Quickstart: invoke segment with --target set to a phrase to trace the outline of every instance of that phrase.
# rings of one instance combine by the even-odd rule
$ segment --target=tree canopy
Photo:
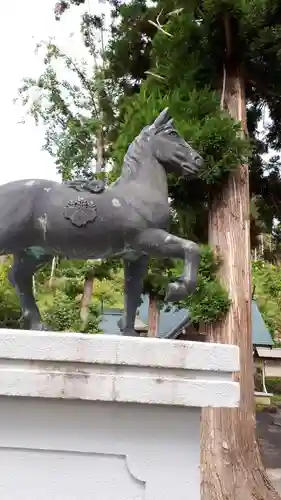
[[[185,202],[192,204],[201,199],[205,204],[211,184],[218,181],[223,173],[235,168],[237,160],[249,152],[245,144],[237,142],[235,131],[228,116],[222,114],[219,108],[223,106],[220,90],[226,65],[238,63],[243,67],[243,75],[245,79],[248,113],[247,120],[250,151],[250,183],[254,222],[257,214],[254,207],[258,208],[259,217],[271,233],[274,218],[280,217],[280,192],[279,157],[275,155],[265,162],[262,156],[271,147],[277,148],[281,131],[278,116],[280,88],[278,72],[273,79],[272,70],[280,65],[280,53],[274,49],[280,40],[280,30],[278,25],[273,29],[273,19],[278,19],[279,3],[270,1],[226,2],[205,1],[201,2],[158,2],[149,7],[145,1],[136,0],[118,7],[120,21],[117,28],[113,26],[113,35],[108,52],[110,76],[122,90],[120,97],[120,139],[116,146],[116,155],[119,160],[133,135],[132,124],[137,130],[168,102],[181,132],[201,150],[206,160],[206,169],[202,174],[203,182],[198,182],[198,189],[194,189],[194,184],[178,183],[176,190],[171,186],[171,193],[177,204],[181,203],[184,194]],[[222,20],[225,13],[230,18],[235,34],[235,48],[231,49],[231,61],[227,60]],[[270,120],[263,138],[257,135],[258,124],[264,113],[266,105],[269,111]],[[261,40],[265,40],[264,49],[261,54]],[[140,65],[139,58],[147,57]],[[131,47],[131,52],[126,51],[125,47]],[[252,235],[256,235],[254,223]]]

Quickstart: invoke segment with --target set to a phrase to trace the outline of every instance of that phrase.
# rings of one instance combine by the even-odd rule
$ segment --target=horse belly
[[[47,238],[47,245],[53,253],[62,254],[67,256],[72,259],[92,259],[109,258],[124,251],[124,234],[117,231],[108,230],[99,226],[99,229],[94,223],[85,227],[74,227],[68,226],[62,230],[50,232]]]

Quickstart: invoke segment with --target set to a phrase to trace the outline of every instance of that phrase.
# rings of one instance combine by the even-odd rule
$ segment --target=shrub
[[[43,313],[43,321],[47,324],[49,329],[56,331],[65,331],[95,333],[100,333],[99,322],[99,315],[98,310],[94,305],[90,305],[89,310],[89,316],[87,326],[83,328],[80,318],[80,302],[76,301],[61,290],[57,290],[54,295],[51,303]]]

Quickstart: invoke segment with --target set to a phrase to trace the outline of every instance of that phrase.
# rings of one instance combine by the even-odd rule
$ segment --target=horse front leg
[[[142,251],[151,256],[161,258],[182,259],[184,263],[183,274],[173,282],[168,285],[165,300],[173,302],[181,300],[195,291],[197,283],[197,279],[200,260],[200,250],[198,244],[171,234],[161,229],[148,229],[139,235],[135,248],[140,251]]]
[[[133,260],[124,259],[124,315],[121,321],[117,322],[124,336],[137,336],[138,334],[134,329],[136,313],[137,309],[141,303],[141,295],[143,287],[143,280],[148,267],[148,258],[145,254]]]

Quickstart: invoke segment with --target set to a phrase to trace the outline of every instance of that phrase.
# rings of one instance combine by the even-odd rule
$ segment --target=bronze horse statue
[[[90,184],[61,183],[45,180],[21,180],[0,185],[0,254],[13,254],[14,261],[8,277],[17,291],[26,327],[35,330],[45,330],[33,293],[32,280],[35,271],[57,255],[71,259],[103,259],[121,256],[124,262],[124,315],[121,327],[124,335],[136,335],[134,328],[135,315],[140,302],[144,276],[147,271],[149,257],[182,259],[184,263],[182,276],[168,285],[166,301],[177,301],[194,292],[196,286],[200,255],[197,244],[168,233],[170,216],[168,197],[167,174],[172,171],[180,176],[196,176],[203,165],[203,159],[177,132],[166,108],[160,114],[151,126],[146,126],[130,146],[125,156],[121,175],[117,181],[105,189],[99,182]]]

